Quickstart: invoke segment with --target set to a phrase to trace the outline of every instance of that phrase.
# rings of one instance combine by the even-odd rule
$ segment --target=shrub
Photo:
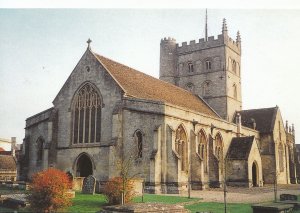
[[[106,197],[107,200],[109,204],[121,204],[122,200],[123,185],[123,181],[121,177],[114,177],[107,182],[104,187],[103,193]],[[125,188],[124,186],[125,192],[125,203],[132,201],[132,200],[135,195],[134,188],[134,184],[132,180],[125,180],[124,182]]]
[[[51,168],[47,170],[34,174],[32,178],[32,182],[31,187],[30,194],[28,198],[30,203],[31,209],[37,212],[54,212],[59,209],[63,209],[71,205],[71,200],[70,196],[66,193],[71,187],[71,183],[66,173],[56,169]]]

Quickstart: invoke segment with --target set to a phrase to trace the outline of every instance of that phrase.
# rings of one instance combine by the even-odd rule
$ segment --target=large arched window
[[[283,172],[284,170],[284,150],[283,145],[281,142],[278,147],[279,160],[279,164],[280,172]]]
[[[142,158],[143,154],[143,135],[141,131],[139,130],[137,130],[134,135],[136,146],[136,156],[137,160],[138,158]]]
[[[72,135],[72,140],[73,144],[77,144],[90,143],[100,142],[101,126],[101,100],[100,96],[93,85],[89,83],[85,83],[76,94],[73,100],[72,109],[72,124],[73,128]]]
[[[183,126],[181,125],[177,128],[176,132],[175,145],[175,150],[179,155],[181,159],[181,170],[183,171],[187,171],[188,167],[187,165],[188,163],[188,155],[187,136]]]
[[[203,162],[204,167],[204,171],[207,172],[207,141],[205,133],[202,129],[199,133],[198,138],[199,138],[198,149],[198,153],[200,157]]]

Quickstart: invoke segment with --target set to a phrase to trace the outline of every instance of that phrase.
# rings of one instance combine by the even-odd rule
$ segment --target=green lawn
[[[76,197],[72,200],[74,204],[65,211],[68,212],[86,212],[86,213],[99,211],[107,203],[105,198],[102,194],[89,195],[78,193],[76,193]],[[193,201],[202,200],[197,198],[191,198],[175,196],[156,195],[150,194],[145,194],[144,197],[144,202],[156,202],[172,204],[189,202]],[[202,202],[198,203],[185,205],[185,208],[191,210],[193,213],[202,211],[206,211],[216,213],[224,213],[224,203]],[[227,209],[227,213],[252,213],[251,204],[228,204]],[[0,207],[0,212],[13,212],[13,210],[5,208]],[[134,202],[141,202],[143,198],[139,197],[134,198]],[[26,209],[21,209],[17,212],[26,212]],[[294,213],[300,213],[299,209],[298,211],[294,211]],[[300,200],[300,194],[297,199]]]
[[[191,198],[175,196],[156,195],[152,194],[145,194],[144,197],[144,202],[157,202],[162,203],[173,204],[187,202],[200,200],[202,199],[196,198]],[[138,203],[142,202],[142,197],[141,196],[134,198],[133,202],[138,202]]]
[[[107,203],[104,195],[100,194],[88,195],[86,194],[76,193],[76,197],[72,200],[73,204],[71,207],[69,207],[67,211],[70,212],[84,212],[88,213],[89,212],[95,212],[100,210],[102,206],[106,204]]]

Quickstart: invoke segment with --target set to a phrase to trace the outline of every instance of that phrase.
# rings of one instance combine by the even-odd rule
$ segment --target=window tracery
[[[92,84],[86,83],[77,93],[74,98],[73,102],[72,111],[72,124],[73,128],[72,135],[72,140],[73,144],[80,144],[100,142],[101,126],[101,100],[100,96]]]
[[[183,171],[187,171],[188,155],[187,148],[187,136],[184,129],[182,125],[181,125],[177,128],[176,132],[175,143],[175,150],[179,155],[181,159],[181,170]]]
[[[197,138],[199,138],[198,149],[198,153],[200,157],[203,162],[204,167],[204,171],[207,172],[207,142],[206,137],[204,131],[201,130],[199,133],[199,137]]]

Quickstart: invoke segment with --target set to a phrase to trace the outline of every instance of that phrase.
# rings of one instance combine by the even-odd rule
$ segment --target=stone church
[[[267,108],[244,110],[242,106],[241,79],[241,38],[238,31],[236,39],[229,38],[225,19],[224,18],[221,35],[208,37],[179,44],[172,38],[162,38],[160,45],[160,80],[105,57],[93,51],[89,39],[87,49],[53,101],[53,107],[26,119],[25,135],[23,147],[23,156],[21,172],[24,179],[28,179],[36,172],[52,167],[71,173],[76,178],[92,175],[97,179],[99,191],[102,184],[111,178],[120,175],[117,162],[123,157],[132,156],[132,164],[131,173],[145,180],[145,191],[152,193],[180,193],[190,186],[194,191],[213,187],[222,187],[225,179],[228,185],[252,187],[273,183],[275,179],[282,184],[296,183],[299,176],[292,161],[295,151],[295,129],[283,122],[279,106]]]

